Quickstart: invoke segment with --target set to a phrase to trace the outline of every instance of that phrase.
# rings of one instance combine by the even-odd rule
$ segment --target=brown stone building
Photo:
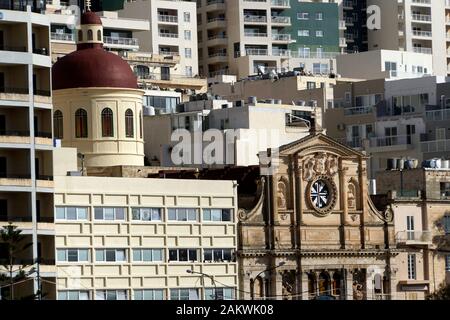
[[[240,193],[239,230],[240,234],[239,247],[240,285],[241,299],[343,299],[388,299],[394,295],[397,269],[393,262],[396,255],[392,210],[388,209],[383,212],[377,210],[369,197],[366,170],[366,156],[329,138],[321,133],[313,133],[307,137],[279,148],[279,152],[268,150],[269,166],[260,165],[261,174],[253,204],[250,197]]]

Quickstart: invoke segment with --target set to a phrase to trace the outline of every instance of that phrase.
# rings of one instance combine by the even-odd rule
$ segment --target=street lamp
[[[262,271],[257,274],[253,279],[253,281],[251,281],[251,300],[254,300],[255,293],[254,292],[254,284],[256,279],[262,274],[266,272],[269,272],[274,270],[280,267],[285,265],[285,262],[283,261],[282,260],[279,264],[274,267],[269,268]]]
[[[205,273],[196,271],[189,269],[187,269],[186,272],[190,274],[197,274],[202,275],[203,288],[206,294],[206,290],[204,281],[203,277],[205,276],[211,279],[212,282],[215,288],[214,300],[218,300],[217,286],[215,281],[213,277],[213,276],[210,275]],[[206,298],[206,295],[205,296]]]

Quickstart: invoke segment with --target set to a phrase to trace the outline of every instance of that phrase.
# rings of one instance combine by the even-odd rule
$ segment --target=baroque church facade
[[[395,257],[398,253],[395,248],[392,210],[388,208],[383,212],[377,211],[369,196],[366,169],[366,156],[335,141],[319,132],[314,132],[305,138],[279,148],[278,152],[268,149],[268,166],[261,165],[258,187],[252,207],[239,209],[239,245],[240,287],[241,299],[337,299],[356,300],[389,299],[394,295],[396,279]]]

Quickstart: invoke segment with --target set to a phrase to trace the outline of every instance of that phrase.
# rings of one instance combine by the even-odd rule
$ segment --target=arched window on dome
[[[87,33],[87,37],[88,39],[86,40],[90,41],[93,41],[93,32],[90,28]]]
[[[88,136],[88,118],[86,110],[79,108],[75,113],[75,132],[76,138],[87,138]]]
[[[56,110],[54,113],[53,118],[54,116],[54,137],[57,139],[63,139],[63,114],[60,110]]]
[[[133,112],[131,109],[127,109],[125,113],[125,125],[126,137],[129,138],[134,138],[134,119]]]
[[[143,137],[143,124],[142,111],[140,111],[139,114],[139,123],[140,139],[144,138]]]
[[[102,41],[102,34],[101,30],[98,30],[97,33],[97,39],[98,41]]]
[[[101,114],[102,128],[102,136],[105,137],[114,137],[113,118],[113,112],[110,108],[107,108],[103,109]]]
[[[83,41],[83,34],[82,30],[79,30],[78,33],[78,41]]]

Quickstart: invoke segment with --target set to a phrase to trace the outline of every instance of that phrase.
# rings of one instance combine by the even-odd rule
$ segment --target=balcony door
[[[415,133],[416,129],[415,131],[415,125],[408,125],[406,126],[407,136],[407,144],[412,144],[412,137]]]
[[[406,217],[407,219],[407,240],[414,240],[414,216],[408,216]]]
[[[5,134],[6,134],[6,119],[5,115],[0,115],[0,135]]]
[[[168,67],[161,67],[161,80],[168,80],[166,81],[170,80],[170,68]]]
[[[8,203],[6,199],[0,199],[0,217],[1,221],[3,221],[7,220],[8,214]]]
[[[7,158],[5,157],[0,157],[0,178],[6,178],[7,176]]]

